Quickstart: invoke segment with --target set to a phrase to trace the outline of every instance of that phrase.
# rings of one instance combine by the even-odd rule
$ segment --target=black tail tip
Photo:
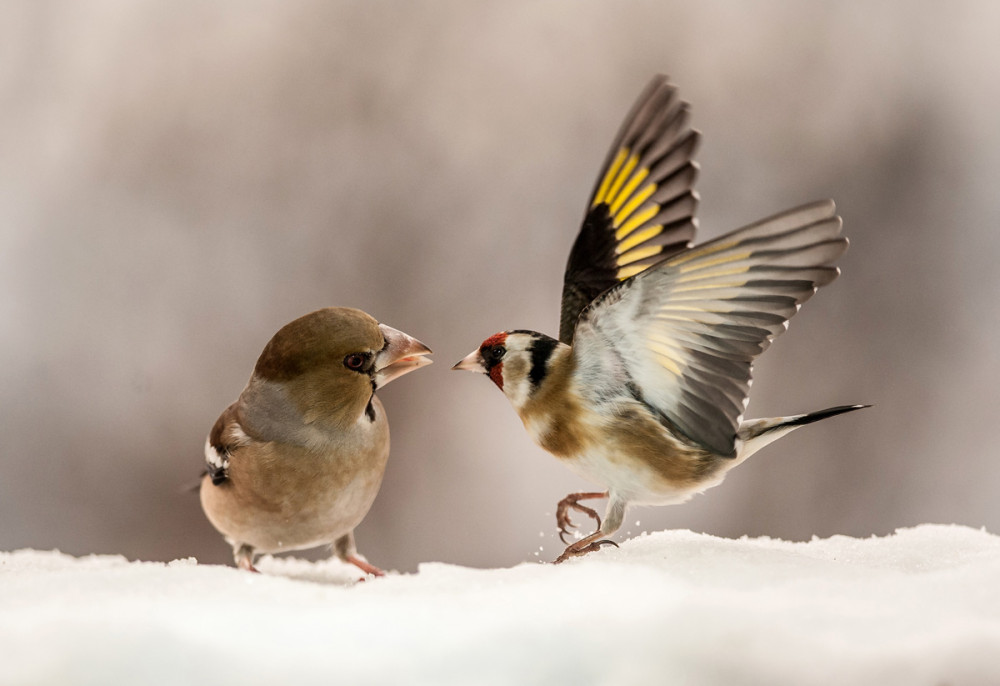
[[[794,420],[787,422],[785,426],[794,425],[804,425],[849,412],[872,407],[870,404],[857,404],[853,405],[846,405],[833,407],[804,415]]]

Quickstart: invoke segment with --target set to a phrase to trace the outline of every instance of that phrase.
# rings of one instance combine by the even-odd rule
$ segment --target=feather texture
[[[572,342],[574,328],[579,314],[595,298],[612,286],[688,247],[696,229],[695,214],[699,200],[693,189],[699,171],[693,157],[700,139],[699,133],[688,128],[689,108],[663,76],[656,76],[639,97],[613,143],[591,195],[584,221],[570,254],[565,272],[559,340],[568,344]]]
[[[723,456],[731,456],[748,393],[753,361],[787,327],[787,322],[818,287],[832,281],[839,271],[830,264],[847,250],[847,240],[839,235],[841,222],[831,201],[822,201],[784,212],[669,258],[617,286],[594,301],[582,315],[575,335],[581,374],[598,377],[607,372],[588,369],[587,360],[603,360],[599,364],[623,369],[627,379],[638,385],[646,402],[693,442]],[[621,375],[608,379],[619,385]]]

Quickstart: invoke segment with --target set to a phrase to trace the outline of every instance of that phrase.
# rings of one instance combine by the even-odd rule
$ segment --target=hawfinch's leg
[[[385,572],[371,564],[358,555],[352,531],[336,540],[333,547],[335,553],[339,559],[354,565],[366,573],[378,577],[384,576]]]
[[[248,544],[236,542],[232,544],[233,548],[234,558],[236,566],[241,569],[256,573],[259,571],[253,566],[253,561],[256,554],[254,548]]]

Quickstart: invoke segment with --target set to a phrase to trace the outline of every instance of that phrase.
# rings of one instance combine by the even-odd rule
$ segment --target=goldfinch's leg
[[[556,517],[559,530],[559,536],[563,543],[567,543],[565,536],[570,534],[569,529],[577,527],[570,519],[568,510],[572,508],[589,516],[595,520],[598,530],[603,525],[600,517],[595,510],[579,504],[579,500],[608,497],[608,492],[584,492],[582,493],[573,493],[568,495],[558,503]]]
[[[617,531],[623,523],[627,501],[610,492],[610,498],[602,526],[594,533],[569,545],[561,555],[555,560],[556,564],[563,562],[571,557],[581,556],[597,550],[606,545],[618,546],[618,544],[606,537],[611,535]]]
[[[352,531],[336,540],[333,547],[335,553],[339,559],[354,565],[366,573],[376,577],[380,577],[386,575],[384,571],[372,565],[358,555]]]
[[[244,543],[233,543],[233,550],[235,563],[238,568],[258,574],[258,570],[254,567],[253,562],[255,555],[255,551],[253,547]]]

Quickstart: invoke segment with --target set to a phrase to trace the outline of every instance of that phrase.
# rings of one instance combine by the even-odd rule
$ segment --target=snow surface
[[[527,563],[506,569],[478,570],[440,563],[424,563],[416,573],[357,582],[355,569],[337,562],[263,558],[259,575],[185,559],[167,563],[131,562],[116,556],[71,557],[60,553],[25,550],[0,554],[0,684],[512,684],[924,684],[931,685],[1000,684],[1000,537],[961,526],[922,525],[885,538],[855,539],[841,536],[799,544],[763,538],[728,540],[682,530],[642,536],[563,565]]]

